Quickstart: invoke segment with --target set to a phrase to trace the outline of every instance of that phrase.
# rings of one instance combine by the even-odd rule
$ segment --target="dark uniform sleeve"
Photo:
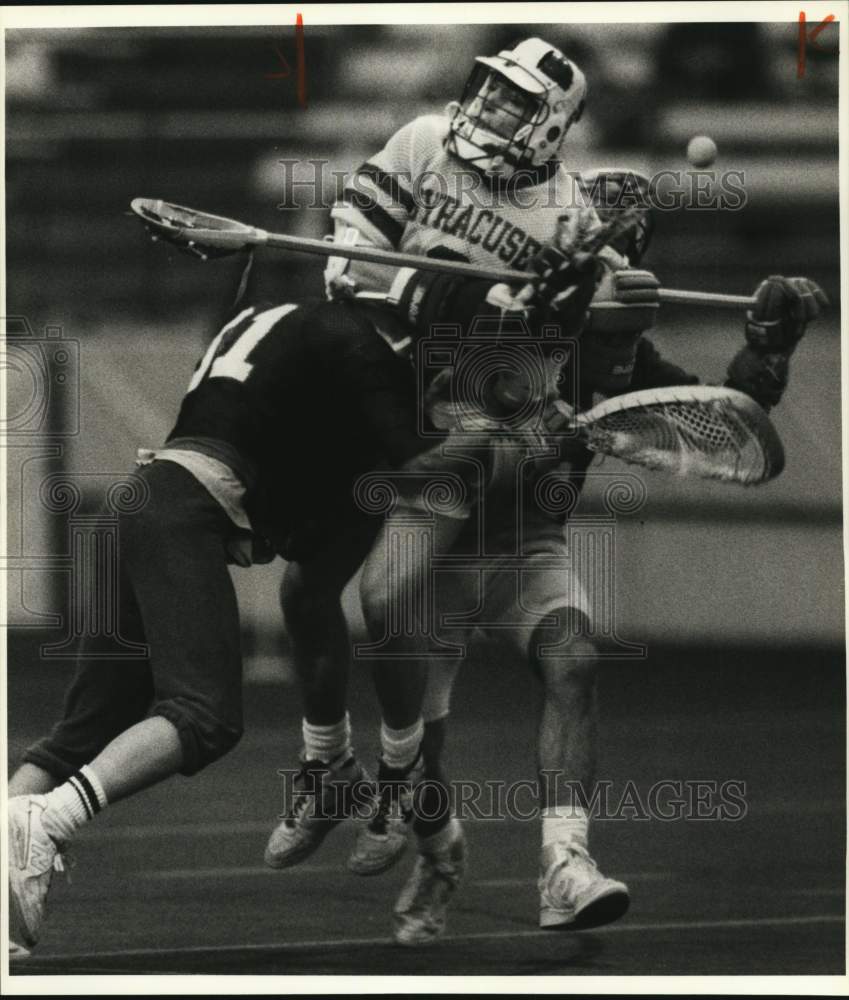
[[[408,362],[392,353],[388,346],[380,342],[385,351],[366,351],[353,356],[349,371],[349,384],[356,401],[355,407],[365,433],[371,436],[378,448],[392,467],[399,467],[411,458],[434,445],[434,439],[419,434],[418,392],[415,376]]]
[[[752,398],[767,412],[777,403],[786,384],[786,358],[772,356],[767,359],[755,357],[752,351],[754,361],[747,370],[751,373],[749,378],[740,378],[741,365],[733,374],[729,369],[729,376],[723,384],[727,387],[743,392]],[[634,373],[629,391],[663,386],[699,384],[700,378],[663,359],[651,342],[645,338],[639,338]],[[738,357],[746,352],[745,347]]]
[[[340,414],[350,428],[356,426],[362,440],[369,443],[369,451],[395,468],[434,444],[433,438],[419,435],[418,392],[415,372],[406,357],[395,353],[353,304],[344,303],[326,303],[320,312],[320,326],[312,331],[326,341],[325,366],[332,370],[332,379],[344,402],[344,412]]]
[[[650,340],[641,336],[637,343],[632,377],[629,385],[617,394],[664,386],[699,384],[699,378],[663,358]],[[595,455],[586,449],[579,438],[564,437],[559,442],[559,460],[568,471],[569,480],[580,489],[584,486],[587,470]],[[578,405],[581,410],[589,409],[593,404],[593,386],[581,384],[578,388]],[[563,397],[572,405],[576,405],[568,390],[569,379],[564,379]]]

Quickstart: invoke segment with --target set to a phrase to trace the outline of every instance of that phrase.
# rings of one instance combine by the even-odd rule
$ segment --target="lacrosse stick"
[[[734,389],[710,386],[672,386],[638,391],[611,398],[576,416],[574,422],[590,450],[650,468],[750,485],[765,482],[779,475],[784,466],[784,453],[781,439],[765,411],[750,397]]]
[[[750,397],[732,388],[709,386],[674,386],[635,391],[611,398],[577,415],[569,405],[558,399],[545,411],[543,433],[555,437],[576,432],[587,449],[651,469],[749,485],[760,484],[778,476],[784,467],[784,452],[780,437],[764,410]],[[523,433],[516,425],[507,425],[473,407],[443,399],[432,403],[428,414],[436,427],[465,433]]]
[[[331,237],[323,240],[273,233],[231,219],[168,203],[158,199],[135,198],[131,203],[131,209],[142,221],[154,238],[169,242],[202,259],[224,256],[254,247],[263,246],[330,257],[340,257],[397,267],[408,267],[507,283],[527,283],[532,274],[514,269],[491,269],[460,261],[445,260],[374,248],[332,242]],[[755,303],[754,297],[661,288],[659,292],[660,301],[729,308],[752,308]],[[622,220],[614,220],[597,233],[585,250],[593,253],[599,238],[610,240],[611,233],[622,226]]]

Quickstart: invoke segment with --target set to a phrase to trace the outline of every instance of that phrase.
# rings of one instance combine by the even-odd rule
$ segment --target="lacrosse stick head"
[[[634,392],[609,399],[578,416],[575,422],[582,430],[586,446],[591,450],[650,468],[749,485],[763,483],[778,476],[784,467],[784,452],[780,437],[763,409],[747,395],[731,388],[707,386],[675,386]]]
[[[603,224],[615,223],[607,238],[608,244],[627,257],[632,267],[639,267],[648,249],[654,229],[654,220],[650,195],[650,181],[646,176],[636,171],[622,168],[606,168],[582,173],[580,180],[580,185]]]
[[[135,198],[131,203],[131,209],[140,219],[154,240],[163,240],[194,256],[204,260],[226,256],[247,249],[261,241],[259,231],[238,221],[166,202],[159,199]]]

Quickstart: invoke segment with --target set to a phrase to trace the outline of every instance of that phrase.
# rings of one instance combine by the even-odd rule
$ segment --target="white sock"
[[[587,850],[589,817],[585,810],[579,805],[548,806],[541,811],[542,825],[542,841],[543,847],[555,842],[568,843],[574,843]]]
[[[382,757],[386,766],[394,770],[405,770],[414,762],[419,750],[424,733],[424,724],[421,716],[412,726],[398,730],[388,727],[384,721],[381,725],[380,737],[382,752]]]
[[[42,818],[43,825],[50,838],[61,844],[68,842],[76,831],[93,817],[107,805],[107,799],[99,779],[90,766],[86,765],[73,775],[68,780],[45,795],[46,806]]]
[[[306,759],[329,763],[340,755],[350,750],[351,730],[349,715],[346,711],[344,716],[338,723],[324,726],[311,724],[306,719],[302,719],[302,732]]]

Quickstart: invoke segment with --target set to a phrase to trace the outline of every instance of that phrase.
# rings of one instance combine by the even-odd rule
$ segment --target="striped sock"
[[[90,820],[107,805],[107,798],[98,777],[87,764],[73,775],[64,783],[45,795],[45,808],[42,819],[45,830],[52,839],[58,843],[66,843],[80,827]]]

